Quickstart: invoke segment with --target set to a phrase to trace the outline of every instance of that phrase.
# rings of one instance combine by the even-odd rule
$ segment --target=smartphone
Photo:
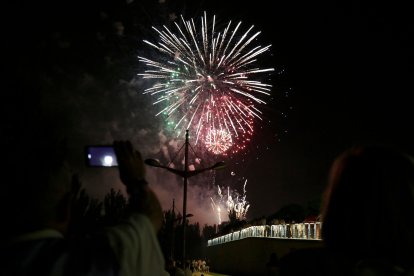
[[[85,157],[86,165],[89,167],[117,167],[118,165],[115,153],[113,146],[107,145],[100,145],[90,146],[90,145],[85,147]]]

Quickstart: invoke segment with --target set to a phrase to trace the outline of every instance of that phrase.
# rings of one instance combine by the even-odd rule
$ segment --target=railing
[[[302,239],[321,240],[321,222],[311,222],[309,223],[281,224],[275,225],[268,225],[252,226],[218,237],[208,240],[208,246],[211,246],[228,242],[242,239],[250,237],[270,238],[291,239]]]

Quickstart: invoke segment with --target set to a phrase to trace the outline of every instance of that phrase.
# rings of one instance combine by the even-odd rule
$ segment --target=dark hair
[[[325,192],[322,209],[323,222],[322,233],[323,240],[329,249],[355,257],[356,259],[381,257],[389,255],[394,263],[402,264],[411,262],[414,258],[414,222],[413,218],[414,206],[414,165],[411,157],[394,149],[383,146],[356,146],[346,151],[336,159],[331,169],[329,182]]]

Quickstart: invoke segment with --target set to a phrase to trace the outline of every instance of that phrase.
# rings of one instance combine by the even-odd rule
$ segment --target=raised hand
[[[145,183],[145,168],[140,152],[134,149],[130,141],[114,141],[113,145],[115,152],[117,158],[119,171],[121,180],[126,186],[135,185],[138,183]]]

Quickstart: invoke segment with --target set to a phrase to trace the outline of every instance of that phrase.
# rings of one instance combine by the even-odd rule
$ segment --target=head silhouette
[[[389,256],[393,262],[402,263],[414,259],[414,222],[413,218],[414,206],[414,166],[412,158],[405,154],[384,146],[357,146],[346,151],[337,158],[332,166],[328,185],[325,192],[322,210],[323,219],[322,236],[327,247],[331,250],[353,256],[357,259],[382,258],[384,254]]]

